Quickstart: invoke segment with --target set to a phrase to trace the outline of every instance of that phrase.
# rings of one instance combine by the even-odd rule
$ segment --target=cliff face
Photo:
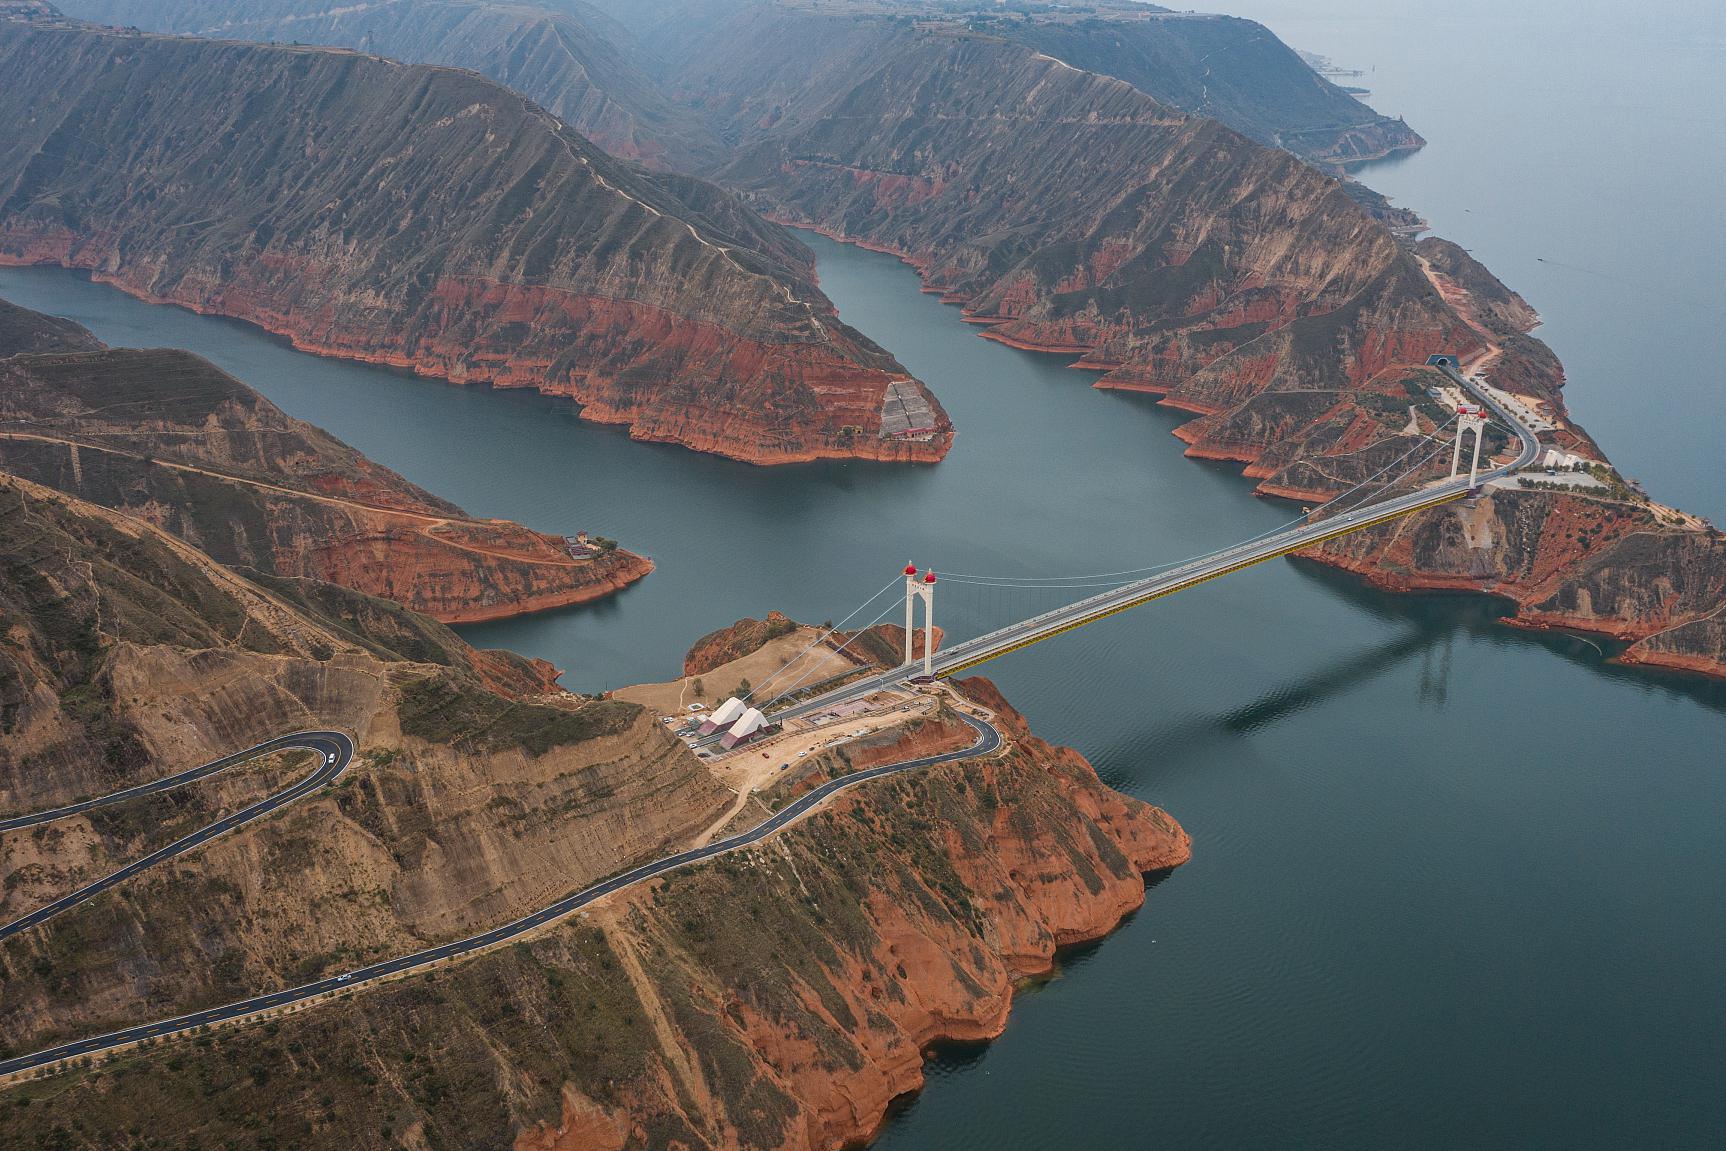
[[[196,356],[176,350],[108,350],[88,336],[65,336],[61,322],[0,303],[0,377],[0,468],[146,520],[179,536],[226,565],[267,574],[312,578],[395,600],[446,623],[490,619],[583,602],[617,591],[652,570],[649,561],[617,548],[574,556],[564,541],[503,520],[476,520],[308,424],[292,419],[249,387]],[[82,350],[12,354],[57,338]]]
[[[587,418],[627,426],[632,435],[768,463],[833,456],[891,460],[938,460],[950,442],[951,426],[930,395],[883,351],[837,321],[830,303],[778,253],[795,250],[723,203],[723,194],[646,176],[610,158],[539,108],[474,74],[403,66],[351,53],[136,36],[88,28],[0,24],[0,64],[10,81],[0,93],[0,261],[77,266],[143,297],[248,319],[316,351],[411,368],[450,379],[532,387],[577,400]]]
[[[1049,969],[1058,947],[1102,935],[1145,898],[1142,875],[1185,860],[1187,838],[1165,814],[1107,790],[1078,755],[1037,742],[988,685],[973,680],[966,690],[999,713],[1014,741],[1005,755],[860,789],[763,847],[723,858],[616,897],[531,941],[440,972],[435,980],[393,985],[261,1027],[125,1057],[126,1075],[64,1077],[19,1088],[34,1103],[14,1112],[24,1139],[57,1110],[75,1106],[94,1135],[181,1113],[180,1129],[218,1143],[247,1114],[313,1148],[351,1145],[354,1130],[384,1124],[430,1146],[773,1148],[827,1148],[870,1136],[891,1100],[920,1086],[925,1048],[940,1038],[984,1039],[1001,1031],[1016,980]],[[233,1107],[190,1106],[206,1083]]]

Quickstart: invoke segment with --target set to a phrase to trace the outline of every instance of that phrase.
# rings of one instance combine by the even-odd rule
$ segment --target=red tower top
[[[914,564],[908,563],[904,570],[904,574],[908,577],[918,575],[918,570]]]
[[[925,575],[924,582],[927,584],[934,584],[936,581],[936,574],[931,570]]]

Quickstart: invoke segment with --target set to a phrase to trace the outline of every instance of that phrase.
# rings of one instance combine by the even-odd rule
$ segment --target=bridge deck
[[[1459,478],[1438,483],[1412,493],[1368,505],[1245,544],[1234,545],[1161,574],[1118,587],[956,645],[936,654],[933,673],[945,679],[1001,656],[1174,593],[1292,552],[1462,498],[1472,487],[1468,480]],[[1492,393],[1482,389],[1449,364],[1435,365],[1455,383],[1477,398],[1515,433],[1522,445],[1514,461],[1478,475],[1476,485],[1511,473],[1536,461],[1541,451],[1537,435]],[[921,669],[907,665],[847,684],[775,714],[776,719],[791,718],[907,680]]]

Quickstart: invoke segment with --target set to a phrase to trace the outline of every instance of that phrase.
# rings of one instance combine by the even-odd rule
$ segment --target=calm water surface
[[[1506,631],[1484,600],[1381,597],[1325,570],[1288,562],[1266,565],[1018,654],[989,669],[1043,735],[1083,749],[1112,785],[1169,808],[1194,835],[1195,855],[1120,933],[1065,962],[1061,978],[1024,996],[1001,1043],[937,1060],[930,1089],[893,1121],[880,1144],[895,1151],[1173,1147],[1717,1146],[1726,1127],[1726,918],[1725,687],[1612,670],[1590,642]],[[1290,509],[1253,498],[1233,470],[1185,461],[1167,434],[1178,418],[1136,398],[1096,392],[1058,361],[981,342],[892,259],[815,239],[824,286],[850,322],[879,339],[938,392],[961,430],[951,457],[937,468],[829,465],[763,470],[646,444],[576,422],[568,405],[529,395],[469,390],[297,354],[246,326],[139,303],[56,270],[0,270],[0,296],[82,321],[111,343],[191,347],[381,461],[481,515],[511,516],[548,531],[590,528],[653,555],[661,570],[607,604],[463,630],[472,640],[553,658],[582,689],[674,674],[691,639],[736,617],[778,607],[810,620],[838,615],[882,586],[907,558],[955,572],[1094,572],[1183,557],[1281,523]],[[1048,604],[944,584],[937,616],[963,633],[1002,613]],[[1613,451],[1618,428],[1605,408],[1582,414]],[[1668,427],[1675,445],[1697,440],[1679,418]]]

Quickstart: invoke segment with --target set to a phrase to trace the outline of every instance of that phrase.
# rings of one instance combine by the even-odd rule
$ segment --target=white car
[[[808,749],[797,752],[797,758],[801,758],[806,757],[809,753]]]

